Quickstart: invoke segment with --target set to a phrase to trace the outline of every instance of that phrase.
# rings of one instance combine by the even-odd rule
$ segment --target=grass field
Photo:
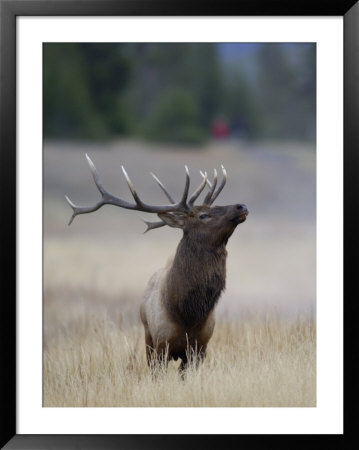
[[[44,348],[44,406],[65,406],[82,407],[87,406],[176,407],[199,407],[207,406],[246,407],[250,406],[263,407],[313,407],[316,403],[316,368],[315,321],[309,318],[298,318],[284,321],[276,317],[249,318],[232,322],[220,321],[211,340],[206,360],[198,370],[191,366],[183,381],[177,372],[178,363],[170,362],[167,372],[157,369],[158,377],[152,377],[145,360],[143,331],[138,325],[123,331],[112,318],[85,314],[73,323],[71,328],[63,330],[58,326],[58,335]]]
[[[297,406],[312,407],[316,404],[315,240],[315,152],[299,145],[253,145],[249,147],[213,144],[204,149],[149,149],[142,143],[118,142],[105,148],[71,143],[46,143],[44,157],[44,294],[43,313],[43,406],[233,406]],[[64,200],[65,193],[78,204],[90,204],[98,199],[84,156],[85,151],[93,158],[107,187],[116,194],[129,199],[127,188],[120,174],[120,164],[124,163],[144,199],[160,203],[164,201],[163,195],[147,173],[154,170],[174,195],[183,188],[183,163],[188,164],[197,184],[199,168],[208,170],[223,163],[230,177],[219,204],[246,203],[250,212],[247,221],[238,227],[228,244],[227,284],[217,309],[217,322],[206,360],[197,371],[190,369],[184,380],[177,373],[178,362],[170,362],[167,372],[152,378],[145,361],[144,333],[140,323],[138,309],[148,279],[174,252],[181,235],[179,231],[166,227],[143,235],[144,225],[133,212],[106,207],[93,214],[79,217],[67,228],[71,210]]]

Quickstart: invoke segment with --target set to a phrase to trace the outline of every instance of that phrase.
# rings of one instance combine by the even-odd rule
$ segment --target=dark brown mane
[[[178,246],[171,270],[169,272],[166,285],[166,296],[169,310],[174,320],[180,322],[186,330],[203,323],[215,306],[221,294],[225,287],[226,269],[226,260],[227,252],[224,245],[217,248],[208,250],[196,241],[183,238]]]

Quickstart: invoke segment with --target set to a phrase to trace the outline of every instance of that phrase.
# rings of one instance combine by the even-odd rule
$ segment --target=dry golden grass
[[[170,406],[191,407],[216,406],[239,407],[243,406],[270,407],[312,407],[316,405],[316,366],[315,321],[309,318],[283,319],[272,317],[250,317],[232,322],[221,321],[217,324],[214,335],[210,342],[206,361],[196,370],[191,366],[184,380],[177,373],[178,362],[170,362],[167,372],[159,370],[156,378],[151,375],[145,360],[143,331],[139,325],[123,331],[109,316],[100,318],[90,314],[85,314],[69,327],[62,329],[59,324],[58,335],[44,344],[43,387],[43,406],[82,407],[86,406],[113,407],[163,407]]]

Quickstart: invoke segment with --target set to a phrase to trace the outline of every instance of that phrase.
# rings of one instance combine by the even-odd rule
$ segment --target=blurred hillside
[[[316,44],[269,44],[153,43],[90,43],[46,43],[43,48],[44,136],[48,138],[73,138],[102,140],[117,137],[140,137],[151,141],[184,144],[203,144],[219,130],[216,124],[222,126],[221,137],[307,141],[314,141],[316,126]]]

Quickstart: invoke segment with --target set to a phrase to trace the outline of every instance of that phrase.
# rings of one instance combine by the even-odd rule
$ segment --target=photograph
[[[257,2],[220,5],[156,1],[41,1],[0,0],[0,123],[2,182],[6,201],[4,255],[13,255],[4,268],[7,291],[2,303],[4,352],[3,369],[1,448],[168,449],[258,447],[259,441],[280,448],[292,444],[308,447],[323,439],[339,448],[354,429],[355,418],[347,414],[353,394],[356,361],[351,350],[356,303],[345,301],[344,291],[351,293],[349,263],[355,247],[355,209],[351,198],[357,177],[358,107],[358,0],[347,0],[324,5]]]
[[[43,408],[76,407],[205,407],[317,407],[317,257],[317,46],[315,42],[48,42],[42,43],[43,170],[43,253],[42,404]]]

